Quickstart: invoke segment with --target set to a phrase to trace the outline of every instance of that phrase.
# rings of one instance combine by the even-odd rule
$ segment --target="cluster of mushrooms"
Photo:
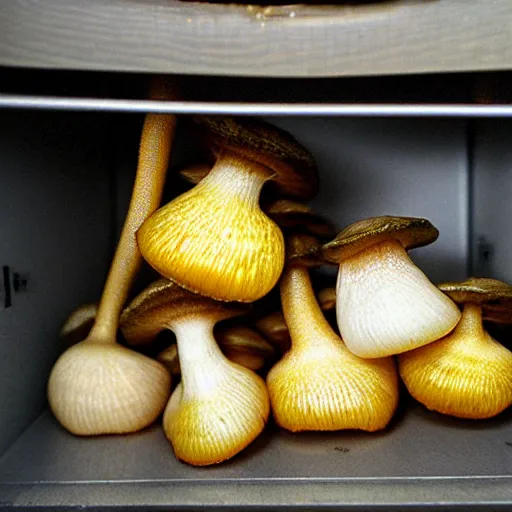
[[[388,425],[398,405],[400,377],[412,396],[431,410],[461,418],[484,419],[498,414],[512,404],[512,353],[484,331],[483,320],[512,324],[512,286],[492,279],[477,278],[435,286],[409,257],[407,251],[436,241],[438,230],[426,219],[387,216],[361,220],[336,233],[332,224],[299,201],[309,201],[318,191],[318,176],[313,156],[288,134],[253,118],[205,117],[189,120],[192,129],[209,150],[209,163],[184,169],[181,175],[195,186],[159,209],[176,121],[173,115],[147,114],[143,129],[137,173],[127,218],[99,305],[81,308],[67,321],[62,336],[86,337],[66,350],[54,365],[48,384],[48,400],[57,419],[68,431],[81,436],[134,433],[150,425],[163,414],[162,427],[178,459],[193,465],[210,465],[229,459],[249,445],[263,431],[271,412],[278,426],[290,431],[381,430]],[[158,279],[125,305],[143,258],[162,278]],[[327,264],[339,266],[336,287],[314,290],[315,269]],[[166,331],[171,331],[169,346],[151,358],[147,354]],[[280,304],[272,311],[257,308],[275,294]],[[336,308],[336,320],[329,321],[324,312]]]

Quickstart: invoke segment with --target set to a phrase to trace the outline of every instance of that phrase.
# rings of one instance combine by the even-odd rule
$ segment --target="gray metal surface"
[[[442,0],[437,1],[407,0],[376,2],[365,5],[308,6],[294,5],[282,6],[226,5],[168,0],[50,0],[41,1],[11,0],[0,2],[0,64],[25,67],[156,72],[211,75],[282,76],[343,76],[473,70],[510,69],[512,65],[511,26],[512,6],[509,0]]]
[[[512,427],[510,412],[495,419],[479,423],[446,418],[409,403],[405,412],[400,412],[386,432],[374,434],[352,432],[292,434],[271,427],[249,448],[234,459],[216,467],[194,468],[177,461],[159,426],[131,436],[77,438],[64,431],[49,413],[44,413],[0,460],[0,491],[14,503],[46,505],[94,504],[111,505],[184,505],[260,505],[281,504],[311,506],[319,503],[358,504],[437,503],[512,502]]]
[[[57,337],[60,325],[70,311],[82,302],[96,299],[100,290],[110,251],[109,176],[105,148],[105,116],[92,117],[87,114],[11,112],[2,112],[0,124],[0,266],[11,266],[11,274],[18,272],[27,276],[27,290],[23,293],[12,293],[12,306],[4,310],[4,297],[0,295],[0,454],[38,416],[45,402],[46,380],[53,361],[61,349]]]
[[[336,117],[446,117],[450,118],[495,117],[512,117],[512,105],[466,104],[397,104],[362,103],[358,104],[342,103],[279,103],[188,101],[160,101],[66,97],[37,96],[0,93],[0,108],[82,111],[121,112],[143,113],[148,112],[186,114],[216,114],[273,116],[290,115]]]
[[[461,120],[403,119],[337,119],[288,117],[269,119],[275,124],[287,130],[312,151],[318,163],[320,172],[320,193],[311,203],[315,209],[331,218],[341,228],[362,218],[387,214],[426,217],[436,225],[440,232],[438,240],[433,245],[410,252],[411,256],[434,282],[462,279],[467,276],[468,232],[467,156],[465,149],[465,122]]]
[[[503,120],[482,120],[475,124],[475,143],[473,183],[474,206],[474,267],[479,275],[490,276],[507,281],[512,283],[512,147],[510,143],[512,136],[512,125]]]

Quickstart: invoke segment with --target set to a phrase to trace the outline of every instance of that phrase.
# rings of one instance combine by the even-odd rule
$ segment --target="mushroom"
[[[295,231],[299,228],[304,231],[323,239],[329,239],[335,236],[336,232],[335,226],[328,220],[322,216],[317,214],[308,206],[299,202],[281,198],[268,202],[263,205],[263,209],[272,220],[274,220],[284,232],[288,227]]]
[[[455,304],[435,286],[428,279],[409,257],[406,250],[426,245],[436,240],[440,232],[427,220],[418,218],[383,216],[359,221],[343,229],[334,240],[324,245],[322,254],[327,261],[339,264],[337,283],[337,320],[341,335],[350,351],[361,357],[372,358],[398,354],[430,343],[446,335],[453,329],[460,319],[460,312]]]
[[[66,320],[60,331],[59,336],[66,346],[71,346],[85,339],[89,333],[93,325],[97,314],[98,306],[96,303],[82,305],[74,310]]]
[[[208,465],[218,463],[230,458],[242,450],[258,436],[265,426],[269,412],[269,398],[264,381],[255,373],[230,361],[223,355],[214,338],[213,329],[217,322],[243,313],[248,309],[239,304],[226,304],[192,293],[165,279],[161,279],[146,288],[124,311],[121,318],[121,329],[128,343],[135,344],[147,343],[164,329],[171,329],[176,336],[182,380],[173,393],[164,412],[163,427],[178,459],[193,465]]]
[[[273,346],[266,342],[259,333],[249,327],[242,325],[236,325],[222,328],[215,332],[215,337],[223,353],[229,360],[247,368],[256,371],[262,369],[268,361],[274,357],[275,353]],[[180,370],[178,353],[176,344],[172,344],[158,355],[157,359],[165,365],[172,375],[180,375]]]
[[[116,252],[105,285],[94,325],[86,339],[65,351],[56,362],[51,372],[47,389],[49,404],[58,421],[70,432],[80,435],[117,434],[135,432],[151,424],[161,413],[170,393],[171,378],[168,372],[160,363],[117,344],[116,339],[119,316],[141,262],[134,235],[141,223],[159,206],[175,127],[175,115],[148,114],[145,119],[141,139],[138,166],[130,205]],[[167,97],[168,93],[165,83],[157,83],[152,92],[152,98]]]
[[[317,295],[317,300],[322,311],[329,311],[335,308],[336,304],[336,288],[332,287],[328,287],[320,290]]]
[[[292,235],[289,240],[288,262],[280,282],[281,297],[284,316],[291,335],[291,348],[284,356],[268,373],[267,382],[274,417],[280,426],[291,431],[358,429],[369,431],[383,429],[392,418],[398,402],[398,380],[394,361],[391,357],[369,360],[361,359],[349,351],[327,322],[317,302],[310,279],[308,267],[315,265],[315,240],[305,235]],[[322,263],[316,254],[316,264]]]
[[[307,231],[321,238],[329,239],[335,236],[337,231],[334,225],[329,221],[323,217],[317,214],[308,206],[300,202],[285,198],[263,200],[261,207],[264,212],[281,228],[295,227],[299,225],[304,225]],[[197,185],[210,171],[212,166],[204,164],[194,164],[187,167],[180,171],[180,175],[188,182]]]
[[[276,311],[261,318],[256,322],[255,326],[259,332],[261,332],[265,338],[278,348],[281,353],[285,353],[290,348],[291,344],[290,336],[287,324],[281,311]]]
[[[180,175],[184,180],[191,184],[196,185],[211,171],[212,166],[206,163],[197,163],[188,166],[181,170]]]
[[[265,204],[264,209],[286,234],[301,233],[313,235],[311,239],[313,253],[317,250],[317,237],[323,237],[334,234],[334,228],[332,223],[324,217],[317,214],[309,207],[300,203],[286,199],[278,199]],[[290,335],[285,320],[281,311],[276,311],[261,318],[256,323],[256,328],[272,343],[279,348],[281,353],[285,353],[290,347]],[[313,259],[314,264],[316,261],[316,255]]]
[[[143,256],[154,269],[187,289],[218,300],[229,301],[252,302],[266,295],[277,282],[284,264],[284,241],[280,228],[260,210],[259,198],[262,187],[269,180],[274,180],[274,184],[282,193],[308,199],[316,193],[318,178],[314,161],[310,154],[289,135],[260,121],[222,117],[197,117],[195,123],[217,156],[214,167],[200,183],[161,208],[144,223],[136,235]]]
[[[251,328],[243,325],[222,327],[216,335],[221,349],[228,359],[249,369],[256,371],[262,369],[268,361],[271,361],[275,354],[274,347],[267,342],[258,332]]]
[[[464,282],[443,284],[439,287],[456,302],[463,305],[462,319],[453,333],[431,344],[400,355],[399,359],[399,372],[411,395],[429,409],[460,418],[481,419],[495,416],[512,404],[512,353],[496,341],[483,329],[482,312],[504,304],[512,310],[512,286],[493,279],[481,278],[472,278]]]
[[[174,343],[162,351],[158,354],[157,359],[160,362],[168,369],[172,376],[176,376],[181,375],[181,371],[179,363],[178,349],[177,344]]]

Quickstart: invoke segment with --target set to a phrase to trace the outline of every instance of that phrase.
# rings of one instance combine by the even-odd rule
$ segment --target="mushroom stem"
[[[271,178],[273,174],[267,167],[237,155],[228,151],[223,151],[219,156],[215,164],[209,173],[196,187],[205,188],[217,189],[221,197],[226,196],[230,197],[235,197],[244,202],[246,208],[259,208],[259,198],[263,185]]]
[[[309,430],[329,431],[345,429],[357,429],[372,431],[384,428],[391,419],[398,401],[397,373],[392,358],[364,360],[351,353],[333,330],[325,318],[317,302],[307,268],[288,266],[283,273],[280,286],[283,311],[291,336],[291,348],[285,355],[270,371],[266,378],[274,416],[279,425],[293,432]]]
[[[94,326],[85,340],[64,352],[54,365],[48,383],[47,395],[50,406],[58,421],[69,431],[78,435],[123,434],[137,431],[149,425],[161,414],[170,393],[171,377],[167,371],[160,363],[117,344],[117,333],[120,315],[129,291],[142,260],[138,250],[135,235],[140,225],[158,206],[160,202],[175,128],[175,115],[148,114],[145,119],[140,145],[137,171],[130,204],[116,252],[106,281]],[[152,97],[159,97],[166,84],[159,82],[153,85]]]
[[[478,304],[465,303],[461,320],[453,332],[436,342],[398,356],[400,374],[410,394],[429,409],[460,418],[481,419],[493,417],[512,404],[512,354],[489,335],[484,329],[482,319],[482,306]]]
[[[175,131],[176,119],[174,115],[154,114],[148,114],[145,119],[141,139],[137,172],[127,215],[116,251],[105,285],[94,325],[86,341],[93,343],[115,343],[120,314],[125,303],[132,283],[141,265],[142,258],[138,249],[135,234],[146,218],[158,208],[161,200],[165,177],[170,155],[171,142]]]
[[[264,381],[250,370],[231,362],[223,355],[214,338],[213,331],[214,324],[220,318],[189,315],[172,320],[167,327],[176,333],[182,380],[173,393],[164,413],[163,425],[167,438],[171,441],[177,458],[194,465],[206,465],[218,463],[230,458],[243,449],[255,439],[264,428],[269,412],[269,399]]]
[[[469,303],[464,305],[461,319],[453,333],[454,337],[462,341],[466,346],[471,339],[480,339],[482,340],[486,338],[486,333],[483,326],[482,313],[482,309],[481,305]]]
[[[297,267],[291,266],[284,271],[281,280],[281,296],[283,313],[290,332],[292,348],[297,348],[319,346],[327,344],[333,344],[332,339],[336,340],[335,345],[339,346],[339,339],[327,321],[317,302],[308,269],[304,267]]]
[[[215,319],[191,317],[189,316],[173,321],[169,329],[173,330],[176,336],[183,386],[183,399],[187,399],[199,392],[216,392],[215,387],[225,378],[226,368],[229,364],[220,349],[214,337],[213,330],[215,323]]]

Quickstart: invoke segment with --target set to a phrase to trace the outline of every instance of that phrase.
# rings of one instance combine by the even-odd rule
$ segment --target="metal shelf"
[[[351,432],[290,434],[271,427],[247,450],[234,459],[217,467],[193,468],[177,461],[158,426],[135,435],[91,439],[74,437],[63,430],[49,413],[45,413],[16,442],[0,461],[0,495],[7,510],[25,506],[40,507],[144,507],[149,511],[161,507],[206,509],[236,504],[238,509],[252,506],[311,510],[327,506],[342,510],[350,509],[363,510],[380,506],[388,510],[434,506],[464,506],[464,510],[485,504],[489,510],[512,505],[512,459],[510,414],[482,423],[455,420],[431,413],[416,405],[408,404],[406,413],[398,415],[386,432],[370,434]]]

